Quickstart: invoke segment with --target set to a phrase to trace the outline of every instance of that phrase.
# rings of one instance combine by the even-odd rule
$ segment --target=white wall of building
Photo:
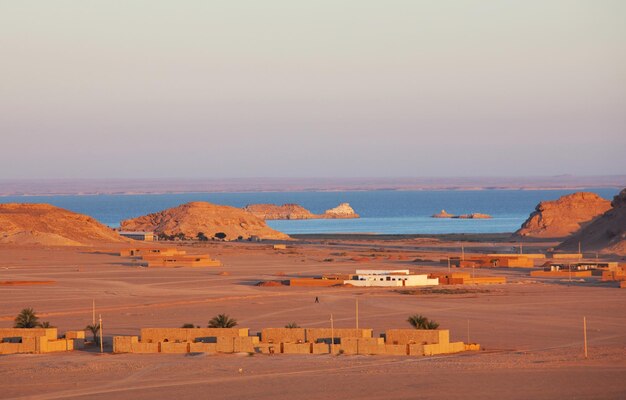
[[[431,286],[438,285],[438,278],[430,279],[426,274],[415,275],[363,274],[359,274],[362,270],[357,272],[355,279],[349,280],[345,280],[343,284],[348,284],[361,287],[392,287],[415,286]]]

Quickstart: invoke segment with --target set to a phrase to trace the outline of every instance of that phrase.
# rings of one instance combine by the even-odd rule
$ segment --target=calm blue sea
[[[348,202],[362,218],[347,220],[268,221],[269,226],[288,234],[307,233],[367,233],[390,234],[447,233],[486,233],[511,232],[517,229],[541,200],[552,200],[574,191],[566,190],[481,190],[477,191],[379,191],[333,192],[205,193],[134,195],[21,196],[0,197],[0,203],[18,202],[47,203],[91,216],[104,223],[113,227],[119,226],[119,221],[158,211],[192,201],[204,201],[238,207],[253,203],[297,203],[315,213],[320,213],[343,202]],[[495,218],[488,220],[434,219],[429,217],[442,209],[454,214],[477,212],[490,214]],[[617,188],[605,189],[587,189],[609,200],[617,193]]]

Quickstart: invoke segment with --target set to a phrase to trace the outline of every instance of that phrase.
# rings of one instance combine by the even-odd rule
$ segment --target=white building
[[[425,286],[431,286],[438,285],[439,282],[437,278],[430,279],[427,274],[410,274],[410,270],[357,270],[355,275],[352,279],[344,281],[344,284],[349,284],[354,286],[367,287],[380,287]]]

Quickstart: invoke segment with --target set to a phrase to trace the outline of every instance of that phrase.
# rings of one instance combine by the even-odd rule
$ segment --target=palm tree
[[[439,327],[438,323],[418,314],[416,314],[409,317],[406,321],[416,329],[420,329],[433,330]]]
[[[209,329],[210,328],[231,328],[236,326],[237,325],[237,321],[236,320],[231,318],[226,314],[219,314],[211,319],[208,324]]]
[[[18,315],[14,320],[15,324],[14,323],[14,328],[34,328],[39,326],[38,318],[33,308],[24,308]]]
[[[49,321],[44,321],[39,324],[39,326],[42,328],[53,328],[55,327],[51,325]]]
[[[431,320],[428,320],[423,329],[434,330],[438,329],[439,325],[440,324],[436,322]]]
[[[181,328],[195,328],[194,324],[188,323],[184,323],[186,324],[183,324]]]
[[[290,329],[300,328],[300,327],[297,323],[293,322],[286,324],[285,327],[285,328]]]
[[[94,323],[94,324],[86,326],[85,330],[90,331],[93,337],[93,340],[96,344],[100,344],[100,334],[99,336],[100,330],[100,324],[98,323]]]

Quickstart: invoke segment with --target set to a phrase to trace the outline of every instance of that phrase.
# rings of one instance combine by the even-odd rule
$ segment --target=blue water
[[[132,195],[20,196],[0,197],[0,203],[18,202],[47,203],[91,216],[105,224],[116,227],[121,220],[135,217],[158,211],[192,201],[204,201],[238,207],[253,203],[297,203],[315,213],[320,213],[343,202],[348,202],[361,215],[361,219],[334,220],[267,221],[270,226],[287,234],[308,233],[367,233],[390,234],[447,233],[486,233],[511,232],[517,229],[540,201],[551,200],[574,191],[568,190],[483,190],[479,191],[382,191],[326,192],[215,193]],[[442,209],[455,215],[476,212],[487,213],[495,218],[487,220],[436,219],[429,217]],[[607,199],[611,199],[619,190],[611,189],[587,189]]]

